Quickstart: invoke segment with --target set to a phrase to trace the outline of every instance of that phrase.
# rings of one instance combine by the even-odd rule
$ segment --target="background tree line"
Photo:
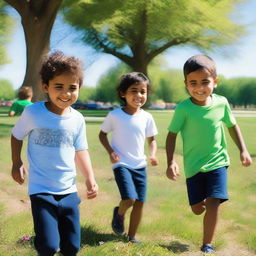
[[[184,86],[182,70],[164,70],[158,62],[164,63],[163,59],[162,61],[154,61],[152,65],[149,66],[149,74],[151,78],[152,90],[150,97],[150,102],[155,102],[159,101],[166,102],[177,103],[189,96],[188,95]],[[226,97],[234,108],[240,106],[246,108],[249,106],[256,106],[256,78],[236,78],[228,79],[223,76],[220,76],[220,80],[216,89],[215,92]],[[111,69],[102,76],[96,87],[82,87],[80,92],[79,101],[84,102],[93,101],[108,102],[114,104],[118,103],[118,99],[115,92],[115,89],[119,80],[120,76],[126,72],[130,71],[129,67],[123,64],[120,64]],[[16,97],[16,92],[13,88],[11,83],[7,80],[0,80],[0,100],[12,100]]]

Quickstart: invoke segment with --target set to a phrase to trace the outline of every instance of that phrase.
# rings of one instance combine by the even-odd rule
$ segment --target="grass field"
[[[181,176],[178,182],[171,182],[165,177],[166,161],[164,145],[167,132],[167,128],[173,113],[166,111],[152,111],[159,130],[159,135],[157,136],[159,165],[155,167],[148,167],[149,182],[148,187],[148,197],[144,212],[143,220],[138,232],[138,238],[144,242],[140,245],[131,245],[125,242],[124,238],[113,234],[110,225],[113,207],[119,203],[119,196],[112,172],[108,157],[98,140],[98,134],[102,120],[87,120],[87,135],[89,143],[89,149],[100,190],[98,197],[90,201],[85,199],[85,189],[81,175],[78,174],[77,180],[80,197],[82,198],[81,209],[82,247],[79,255],[97,256],[112,255],[156,256],[160,255],[181,256],[193,256],[202,255],[198,249],[201,243],[202,229],[202,216],[195,216],[191,213],[187,199],[184,174]],[[227,134],[232,163],[229,169],[229,188],[230,200],[221,206],[221,215],[214,243],[217,249],[217,256],[251,256],[256,254],[256,220],[255,216],[256,208],[256,141],[255,137],[256,117],[237,117],[238,122],[243,133],[249,150],[254,160],[253,165],[247,168],[242,167],[239,160],[239,153]],[[0,164],[1,168],[0,177],[1,184],[0,189],[0,256],[33,256],[37,254],[29,242],[21,242],[20,238],[25,235],[33,235],[33,227],[26,184],[21,186],[12,181],[10,174],[11,163],[10,156],[10,131],[17,119],[7,117],[4,111],[0,111]],[[179,137],[177,148],[177,160],[182,168],[182,145]],[[96,116],[104,116],[103,112],[96,112]],[[93,112],[88,113],[84,112],[84,115],[94,116]],[[128,226],[128,215],[125,222]],[[23,152],[25,160],[25,148]]]

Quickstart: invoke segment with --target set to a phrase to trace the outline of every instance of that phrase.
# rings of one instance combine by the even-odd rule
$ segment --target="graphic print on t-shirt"
[[[72,147],[73,145],[73,134],[71,131],[63,129],[52,129],[43,128],[39,129],[34,129],[31,135],[32,140],[35,144],[50,147]]]

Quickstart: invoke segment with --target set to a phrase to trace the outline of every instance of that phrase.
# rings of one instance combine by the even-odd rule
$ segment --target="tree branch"
[[[188,38],[180,40],[179,39],[175,39],[171,41],[167,42],[167,43],[160,47],[155,50],[154,50],[147,54],[147,59],[149,63],[154,57],[155,57],[167,49],[173,46],[183,44],[188,42],[191,40]]]
[[[116,50],[116,48],[110,47],[106,44],[110,43],[110,41],[106,39],[104,41],[100,39],[96,31],[94,31],[94,39],[97,43],[100,48],[101,48],[104,53],[107,53],[112,55],[120,59],[129,65],[131,64],[133,60],[132,57],[129,56],[125,54],[121,53]]]

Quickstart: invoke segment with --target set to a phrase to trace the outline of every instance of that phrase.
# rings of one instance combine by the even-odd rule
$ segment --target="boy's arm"
[[[113,149],[110,144],[107,137],[107,133],[106,133],[102,131],[100,131],[99,135],[99,139],[101,143],[104,147],[108,153],[111,161],[112,163],[116,163],[120,161],[120,157],[118,155]]]
[[[169,132],[166,139],[166,145],[167,163],[167,167],[166,174],[168,178],[175,181],[178,177],[180,175],[179,170],[178,164],[175,162],[174,157],[174,153],[176,144],[176,140],[177,134],[175,133]]]
[[[251,157],[248,151],[247,150],[242,134],[238,125],[234,125],[233,127],[229,128],[228,128],[230,136],[237,146],[240,152],[240,157],[241,161],[244,166],[248,166],[251,165],[252,161]]]
[[[15,112],[11,110],[9,113],[9,117],[10,115],[11,117],[15,115]]]
[[[86,182],[87,192],[87,198],[90,199],[91,199],[97,196],[98,190],[98,186],[95,180],[95,179],[91,162],[89,154],[87,150],[79,150],[81,151],[76,151],[75,156],[75,161],[78,168],[81,172],[84,177]]]
[[[22,184],[23,184],[25,180],[25,176],[27,172],[27,171],[21,159],[21,153],[23,142],[22,140],[17,140],[12,134],[11,139],[11,143],[12,169],[12,173],[11,171],[12,177],[17,183]]]
[[[148,142],[149,150],[150,156],[149,154],[151,165],[154,166],[158,164],[158,159],[156,157],[157,148],[157,144],[155,139],[153,135],[152,137],[148,137]]]

